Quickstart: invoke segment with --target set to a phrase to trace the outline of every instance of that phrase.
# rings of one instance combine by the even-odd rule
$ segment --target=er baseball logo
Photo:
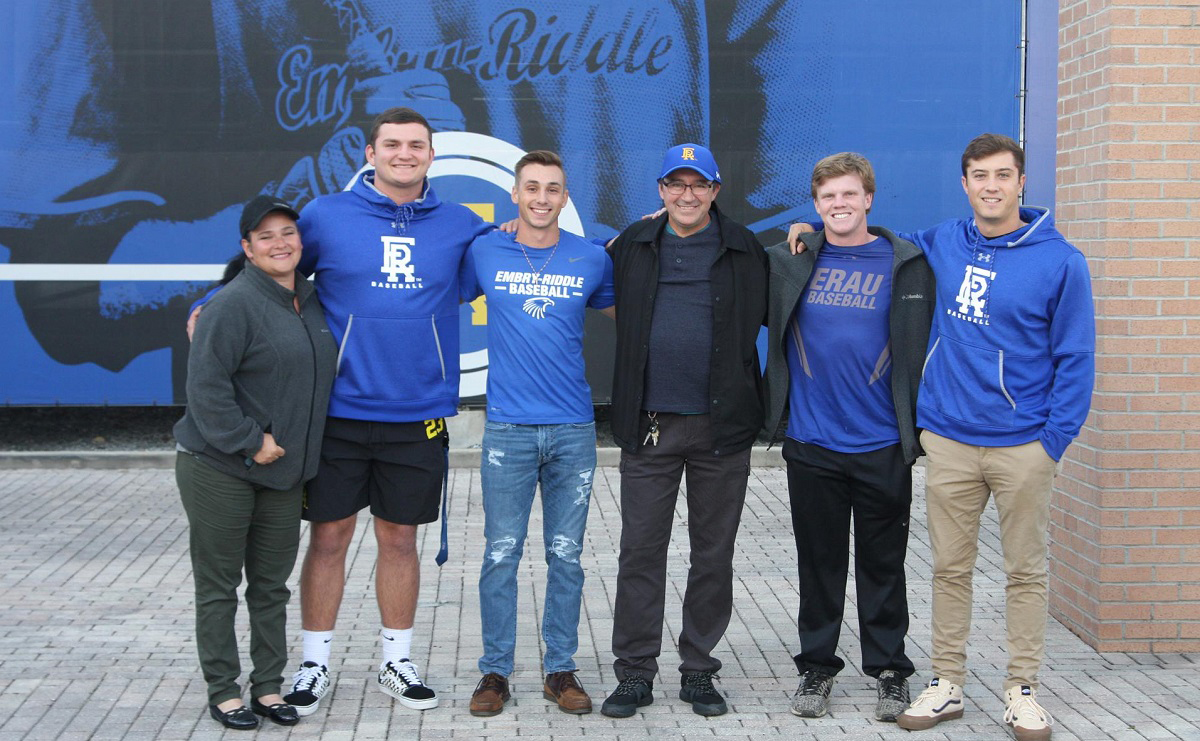
[[[412,237],[385,236],[380,236],[383,244],[383,263],[380,271],[388,276],[384,283],[372,282],[372,287],[381,286],[389,288],[408,287],[420,287],[420,282],[415,276],[414,268],[411,264],[411,248],[415,241]],[[403,277],[402,282],[398,276]]]
[[[986,310],[986,296],[990,281],[995,278],[996,273],[974,265],[967,265],[964,277],[956,297],[958,308],[957,312],[952,309],[947,310],[950,315],[976,324],[989,325],[989,316]]]

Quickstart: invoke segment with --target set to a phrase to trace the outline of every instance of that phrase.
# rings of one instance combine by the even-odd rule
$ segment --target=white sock
[[[413,629],[392,629],[381,627],[380,635],[383,655],[383,664],[390,662],[397,663],[402,660],[409,659]]]
[[[303,661],[312,662],[318,665],[328,667],[331,654],[331,643],[334,635],[333,631],[317,631],[301,630],[303,645],[302,651]]]

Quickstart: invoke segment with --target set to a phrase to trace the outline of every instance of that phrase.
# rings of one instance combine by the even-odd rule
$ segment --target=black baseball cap
[[[264,195],[258,195],[245,205],[239,222],[240,232],[243,239],[248,238],[249,233],[256,228],[269,213],[278,211],[284,213],[294,220],[299,220],[299,214],[286,202],[274,196]]]

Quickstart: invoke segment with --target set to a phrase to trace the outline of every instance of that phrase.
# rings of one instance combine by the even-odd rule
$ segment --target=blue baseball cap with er
[[[676,170],[685,169],[691,169],[697,172],[705,178],[715,183],[721,183],[720,173],[712,153],[705,147],[692,143],[685,143],[673,147],[668,150],[664,158],[660,180]]]

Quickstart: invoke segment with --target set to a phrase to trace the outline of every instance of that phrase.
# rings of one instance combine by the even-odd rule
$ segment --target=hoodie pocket
[[[924,403],[929,404],[946,417],[972,425],[1001,429],[1013,428],[1017,404],[1005,384],[1004,352],[968,345],[943,335],[938,338],[926,359],[920,391]]]
[[[339,353],[340,359],[334,393],[339,396],[390,402],[409,402],[441,397],[456,382],[457,356],[451,357],[447,353],[457,353],[457,317],[436,317],[432,315],[401,318],[386,318],[355,315],[348,327]]]

